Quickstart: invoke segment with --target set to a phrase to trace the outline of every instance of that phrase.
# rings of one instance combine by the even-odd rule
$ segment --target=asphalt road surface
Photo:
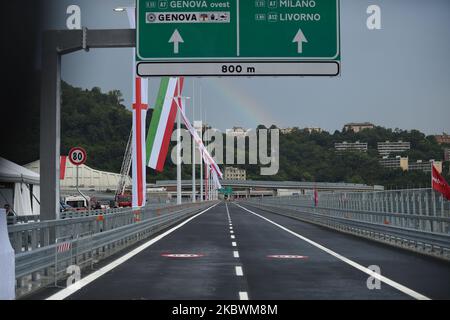
[[[223,299],[237,300],[256,299],[268,300],[287,299],[303,300],[310,299],[450,299],[450,264],[434,259],[334,231],[261,210],[230,203],[220,204],[188,221],[159,239],[154,239],[131,258],[124,257],[121,262],[105,271],[92,274],[88,280],[74,289],[63,291],[52,298],[81,299],[178,299],[182,300]],[[371,272],[378,269],[382,275]]]

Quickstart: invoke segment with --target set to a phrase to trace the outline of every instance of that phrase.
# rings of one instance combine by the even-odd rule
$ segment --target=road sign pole
[[[44,35],[42,59],[40,121],[40,183],[41,197],[40,220],[48,220],[59,219],[59,214],[60,188],[59,184],[60,148],[60,112],[61,106],[60,102],[61,64],[61,58],[56,49],[58,42],[52,34],[46,33]],[[49,236],[54,239],[54,234]]]
[[[109,30],[84,30],[54,30],[44,32],[43,36],[41,77],[40,126],[40,163],[41,167],[40,174],[41,200],[40,217],[41,221],[59,219],[59,195],[60,131],[61,87],[61,56],[70,53],[91,48],[123,48],[136,47],[136,31],[131,29]],[[55,235],[50,235],[51,242]]]
[[[181,188],[182,188],[181,183],[181,121],[180,112],[181,111],[177,110],[177,204],[181,204],[182,203],[182,199]]]
[[[195,166],[196,159],[196,145],[194,137],[192,137],[192,202],[196,203],[196,171],[195,173],[196,165]]]
[[[195,203],[196,201],[196,187],[195,183],[196,177],[195,178],[196,160],[196,145],[194,137],[192,135],[192,202]],[[193,96],[194,100],[192,102],[192,123],[194,126],[194,131],[195,129],[195,104],[194,106],[195,101],[195,81],[194,83],[193,92]]]
[[[204,194],[203,179],[203,155],[199,148],[200,164],[200,175],[199,179],[200,189],[200,202],[203,202],[204,198]],[[200,138],[203,142],[203,134],[202,130],[203,126],[202,122],[200,122],[200,126],[199,135]]]

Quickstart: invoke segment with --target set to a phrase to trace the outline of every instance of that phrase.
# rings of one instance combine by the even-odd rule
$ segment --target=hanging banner
[[[173,130],[177,112],[177,107],[176,100],[180,99],[179,97],[183,89],[184,78],[165,77],[161,79],[160,87],[153,113],[147,137],[146,145],[147,153],[146,160],[147,166],[154,169],[159,172],[163,171],[168,152],[171,137]]]
[[[181,116],[184,124],[196,143],[199,147],[200,152],[207,167],[209,167],[213,170],[210,170],[211,174],[214,184],[214,188],[220,189],[222,187],[220,183],[219,178],[223,178],[223,175],[219,167],[212,156],[209,153],[207,149],[204,145],[202,140],[195,129],[190,122],[185,113],[185,98],[181,98],[181,104],[177,100],[177,105],[180,111]]]
[[[146,152],[145,135],[146,117],[148,106],[148,80],[137,76],[136,77],[135,68],[136,63],[135,58],[135,49],[133,49],[133,103],[132,107],[133,111],[132,136],[132,206],[133,208],[145,206],[146,200]],[[130,28],[134,29],[136,26],[135,9],[129,6],[126,10],[128,15]]]

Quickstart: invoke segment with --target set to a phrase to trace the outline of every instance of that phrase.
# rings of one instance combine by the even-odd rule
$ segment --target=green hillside
[[[443,146],[438,145],[433,136],[427,136],[416,130],[409,131],[377,127],[374,129],[364,130],[358,133],[336,131],[332,133],[324,132],[311,134],[297,128],[288,134],[280,134],[280,170],[276,176],[260,176],[260,167],[255,165],[239,166],[246,168],[248,178],[258,180],[282,180],[362,183],[383,185],[388,188],[411,187],[424,187],[430,185],[430,175],[420,172],[407,172],[384,169],[378,163],[379,156],[376,148],[379,141],[396,141],[401,140],[411,142],[411,150],[403,154],[412,160],[443,160]],[[87,90],[76,88],[63,82],[62,89],[61,128],[62,132],[61,143],[61,153],[66,154],[72,146],[79,145],[85,147],[88,153],[87,165],[97,169],[115,172],[119,172],[131,126],[131,113],[123,104],[122,95],[119,90],[104,93],[98,88]],[[19,135],[14,143],[22,147],[5,150],[4,156],[20,164],[24,164],[39,158],[39,117],[38,96],[33,98],[33,111],[29,116],[26,124],[29,129],[25,134]],[[370,150],[366,153],[352,153],[337,154],[334,149],[334,143],[343,141],[352,142],[368,142]],[[147,169],[149,182],[166,179],[176,179],[176,169],[168,157],[164,173],[157,174],[151,169]],[[191,165],[183,167],[183,179],[191,178]],[[147,118],[147,126],[150,121],[152,111],[150,109]],[[443,170],[448,174],[448,162]]]

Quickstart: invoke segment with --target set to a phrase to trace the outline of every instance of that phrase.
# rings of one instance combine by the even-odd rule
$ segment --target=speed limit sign
[[[85,163],[87,159],[87,154],[85,150],[83,148],[79,147],[73,147],[69,152],[69,159],[72,164],[76,166],[77,166],[81,165]]]

